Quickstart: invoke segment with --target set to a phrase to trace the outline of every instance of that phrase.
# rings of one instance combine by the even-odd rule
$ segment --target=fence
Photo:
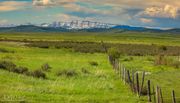
[[[163,97],[163,91],[161,87],[159,86],[154,87],[151,81],[152,80],[149,80],[145,81],[146,72],[144,71],[140,73],[139,71],[135,71],[126,69],[119,61],[118,59],[114,59],[114,61],[110,56],[109,59],[113,68],[115,72],[120,78],[124,83],[125,85],[129,86],[132,92],[136,94],[139,98],[143,96],[143,97],[146,96],[147,98],[147,102],[152,103],[180,103],[180,97],[176,97],[175,92],[173,89],[171,92],[171,96],[170,94],[168,98]],[[142,74],[141,76],[139,75]]]

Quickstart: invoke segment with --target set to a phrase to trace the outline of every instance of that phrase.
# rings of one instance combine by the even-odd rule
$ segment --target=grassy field
[[[36,40],[55,41],[87,41],[98,42],[102,41],[114,43],[133,44],[149,44],[147,45],[156,44],[170,46],[180,46],[180,35],[178,34],[166,34],[150,33],[132,32],[114,33],[102,33],[104,32],[96,33],[80,32],[74,32],[72,33],[0,33],[0,39],[4,39],[21,40]]]
[[[24,100],[30,102],[65,102],[63,103],[72,102],[78,102],[76,103],[83,102],[81,103],[88,102],[93,103],[116,102],[120,102],[118,101],[130,103],[134,102],[134,103],[138,102],[138,98],[131,93],[128,87],[124,86],[120,81],[115,75],[108,62],[106,54],[92,54],[74,53],[67,50],[49,49],[29,48],[21,46],[17,43],[0,43],[0,47],[15,51],[15,53],[1,53],[0,58],[3,59],[9,59],[14,62],[18,65],[27,67],[31,70],[40,68],[43,63],[48,63],[52,66],[52,70],[46,73],[48,79],[44,80],[42,79],[38,79],[34,78],[7,72],[8,71],[1,70],[0,81],[0,100],[6,100],[10,98],[10,100]],[[77,71],[78,75],[71,77],[60,76],[60,78],[56,75],[58,71],[64,69],[73,69]],[[99,66],[92,66],[88,63],[92,61],[98,62]],[[86,74],[81,71],[82,68],[86,68],[91,74]]]
[[[145,103],[146,97],[143,97],[139,99],[136,95],[132,93],[128,86],[124,85],[123,83],[115,73],[109,63],[107,54],[103,53],[87,53],[75,52],[70,49],[45,48],[47,49],[25,46],[23,42],[16,42],[13,40],[20,41],[35,41],[39,40],[48,41],[64,41],[62,40],[99,42],[102,40],[106,42],[114,43],[133,44],[142,44],[153,45],[151,44],[170,46],[180,46],[180,35],[176,34],[170,34],[136,33],[116,33],[112,34],[106,33],[103,35],[99,33],[63,33],[59,34],[55,33],[1,33],[0,36],[1,41],[0,44],[0,48],[9,51],[14,51],[12,52],[0,52],[0,60],[11,61],[17,65],[27,67],[31,71],[36,70],[41,68],[44,63],[48,63],[52,67],[50,71],[46,72],[47,78],[45,79],[41,79],[15,73],[0,69],[0,102],[7,101],[20,101],[40,103],[50,103],[48,102],[57,103]],[[180,82],[180,69],[165,65],[157,66],[154,65],[154,56],[133,56],[123,55],[120,59],[123,64],[128,68],[133,70],[144,71],[142,70],[152,73],[145,78],[147,79],[151,79],[154,85],[158,85],[162,87],[165,98],[169,98],[171,96],[170,92],[173,88],[176,92],[177,97],[180,97],[180,92],[179,88]],[[72,70],[76,72],[76,75],[68,77],[64,75],[59,76],[56,74],[63,70]],[[169,56],[173,59],[178,60],[178,56]],[[92,65],[92,61],[98,64],[96,65]]]

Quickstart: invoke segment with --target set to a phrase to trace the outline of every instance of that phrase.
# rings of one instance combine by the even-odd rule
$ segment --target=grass
[[[14,101],[22,101],[40,103],[58,102],[65,103],[146,103],[144,100],[148,99],[145,97],[139,99],[136,94],[132,94],[130,90],[119,78],[114,72],[108,61],[107,55],[103,53],[85,53],[75,52],[70,49],[62,49],[51,48],[45,49],[33,47],[26,47],[24,42],[16,42],[19,41],[37,41],[41,40],[46,41],[62,41],[66,40],[79,41],[84,41],[99,42],[102,40],[106,42],[114,43],[133,44],[144,44],[153,45],[151,44],[170,46],[180,46],[180,34],[165,34],[143,33],[126,32],[122,33],[103,33],[103,35],[100,33],[86,33],[81,33],[15,33],[0,33],[0,40],[4,40],[2,41],[0,43],[0,49],[7,52],[0,52],[0,60],[7,60],[11,61],[17,65],[29,68],[30,72],[41,68],[42,64],[48,63],[51,68],[50,71],[45,71],[48,79],[40,79],[14,73],[3,70],[0,70],[0,102],[5,100]],[[157,66],[154,65],[154,56],[133,56],[123,55],[120,59],[123,64],[128,68],[133,70],[144,71],[144,70],[151,73],[150,75],[146,76],[146,79],[150,79],[154,86],[159,85],[162,89],[164,98],[169,99],[171,95],[170,93],[172,89],[174,89],[177,97],[180,97],[180,92],[179,88],[180,82],[180,69],[177,69],[171,66],[167,66],[163,65]],[[76,73],[76,75],[69,76],[63,75],[57,75],[57,73],[64,71],[68,71]],[[177,59],[177,56],[169,56],[168,58]],[[96,63],[99,64],[95,66],[90,63]],[[11,42],[7,42],[6,40],[11,40]],[[62,73],[66,75],[66,72]],[[6,42],[2,42],[5,40]]]
[[[155,55],[159,54],[163,52],[167,54],[168,55],[179,55],[179,53],[180,47],[176,46],[162,46],[156,45],[138,44],[130,44],[108,43],[102,43],[88,42],[84,42],[68,41],[54,42],[56,41],[51,42],[45,41],[28,41],[30,42],[25,42],[27,43],[26,46],[33,47],[37,47],[46,49],[51,48],[59,48],[57,49],[63,48],[67,48],[72,50],[76,52],[89,53],[105,53],[107,49],[113,48],[117,49],[120,54],[129,55],[139,56],[146,55]],[[102,46],[103,45],[105,46]]]
[[[105,33],[97,33],[79,32],[75,32],[71,33],[0,33],[0,39],[4,39],[19,40],[30,40],[37,41],[35,40],[53,41],[68,41],[66,40],[73,41],[90,41],[95,42],[104,41],[112,43],[132,44],[149,44],[147,45],[156,44],[170,46],[180,46],[180,35],[178,34],[173,34],[163,33],[165,34],[159,33],[151,33],[135,32],[131,32],[115,33],[111,32]]]
[[[13,53],[1,53],[0,58],[3,59],[7,59],[13,61],[16,65],[28,67],[30,70],[34,70],[40,68],[42,64],[47,63],[52,67],[51,71],[46,73],[48,79],[44,80],[17,74],[9,72],[2,70],[0,70],[0,100],[11,100],[16,101],[20,100],[30,102],[59,102],[66,103],[68,102],[83,103],[87,102],[94,103],[115,102],[116,103],[120,102],[135,103],[139,101],[137,97],[131,93],[129,89],[122,83],[120,81],[114,74],[114,72],[108,62],[106,54],[95,54],[75,53],[67,50],[59,49],[48,49],[30,48],[19,46],[21,44],[13,43],[0,43],[0,47],[9,50],[16,51]],[[71,77],[59,76],[56,75],[58,71],[71,68],[77,71],[79,75]],[[84,74],[80,69],[85,68],[92,73],[90,74]],[[99,65],[97,66],[93,66],[88,63],[92,61],[96,61]]]

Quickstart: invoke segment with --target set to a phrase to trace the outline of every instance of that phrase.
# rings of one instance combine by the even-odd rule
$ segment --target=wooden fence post
[[[120,60],[116,59],[115,67],[117,72],[116,72],[118,75],[119,71],[119,61]]]
[[[121,63],[119,61],[119,76],[121,79]]]
[[[122,69],[120,70],[122,70],[121,75],[122,82],[124,79],[124,67],[122,65]]]
[[[172,94],[172,103],[176,103],[175,92],[173,89]]]
[[[154,97],[153,100],[154,98],[154,103],[156,103],[156,98],[155,87],[153,85],[153,93]]]
[[[123,72],[124,78],[124,84],[126,84],[126,68],[124,68],[124,74]]]
[[[131,82],[130,71],[128,69],[127,72],[128,82],[131,86],[132,80]]]
[[[117,72],[117,59],[114,59],[113,68],[115,71],[115,75]]]
[[[156,103],[160,103],[159,92],[159,87],[157,85],[156,90]]]
[[[145,72],[143,72],[142,77],[142,82],[139,93],[139,96],[141,96],[141,93],[143,89],[145,76]]]
[[[132,86],[133,92],[135,92],[135,88],[134,77],[134,69],[132,72]]]
[[[136,90],[138,96],[139,94],[139,77],[137,72],[136,74]]]
[[[147,83],[148,89],[147,87],[148,91],[147,89],[148,98],[148,102],[152,102],[151,97],[151,84],[149,79]]]
[[[161,88],[159,88],[160,98],[161,98],[160,103],[163,103],[163,99],[162,92]]]

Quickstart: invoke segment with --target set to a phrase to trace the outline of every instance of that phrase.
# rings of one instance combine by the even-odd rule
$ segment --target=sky
[[[138,26],[148,27],[171,28],[180,28],[180,0],[0,0],[0,25],[5,24],[17,24],[32,23],[37,24],[46,23],[50,23],[54,21],[62,21],[83,20],[87,20],[108,23],[125,25]]]

